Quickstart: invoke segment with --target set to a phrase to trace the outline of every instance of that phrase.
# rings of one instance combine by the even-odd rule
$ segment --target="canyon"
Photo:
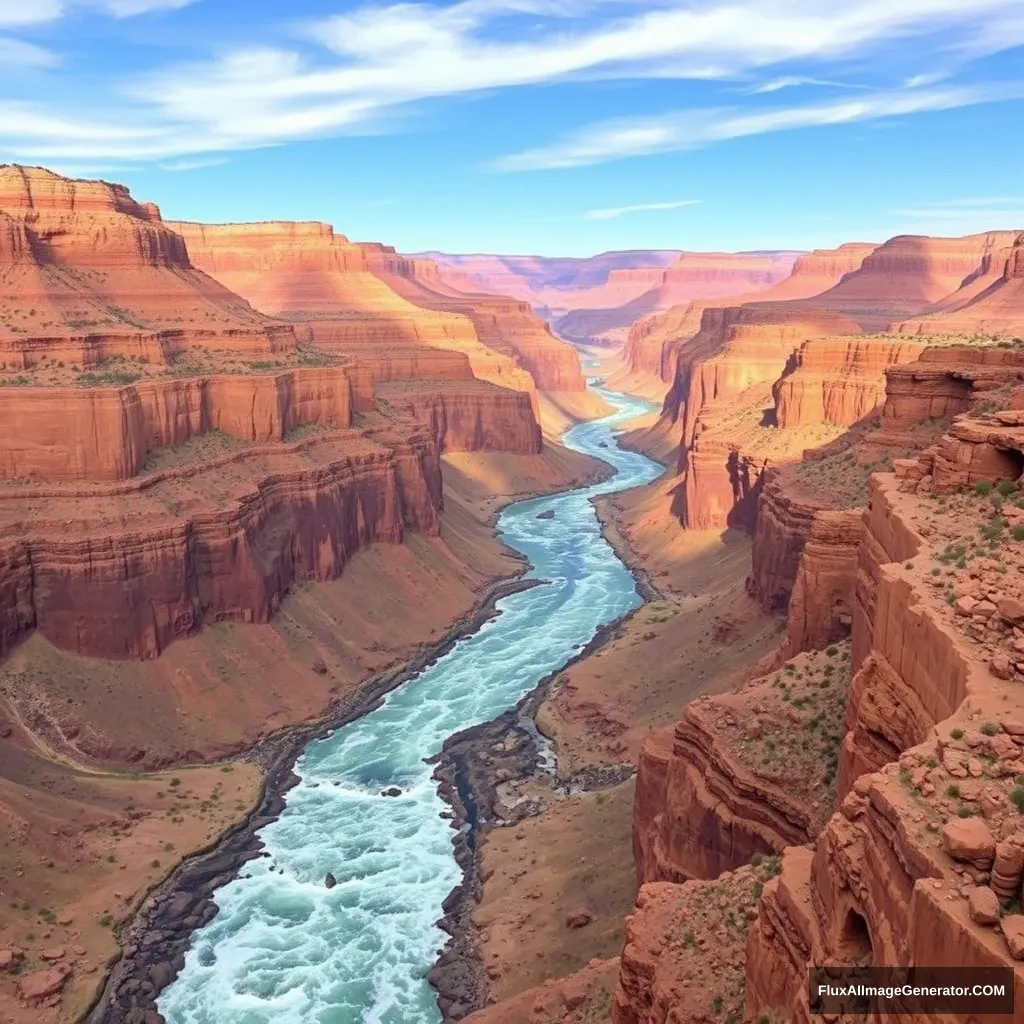
[[[440,1003],[420,972],[405,991],[406,1007],[474,1024],[634,1024],[811,1021],[806,970],[820,965],[1005,966],[1024,1001],[1024,590],[1024,232],[1003,230],[956,238],[905,236],[801,253],[609,253],[587,260],[417,254],[350,240],[325,223],[200,224],[168,220],[119,185],[71,180],[37,168],[0,167],[0,406],[14,429],[0,443],[0,813],[7,827],[0,843],[0,1015],[21,1022],[189,1020],[220,993],[215,946],[247,933],[239,893],[282,910],[273,872],[286,869],[317,917],[414,836],[435,870],[432,883],[380,869],[428,937],[442,906],[452,942],[431,973]],[[217,870],[203,896],[174,886],[177,861],[258,828],[264,856]],[[292,780],[278,793],[267,753],[289,729],[316,724]],[[330,824],[330,850],[298,828],[306,805]],[[588,386],[575,347],[585,346],[608,390]],[[288,968],[321,998],[305,960]],[[374,931],[372,912],[361,936],[337,933],[338,950]]]
[[[576,940],[567,915],[546,946],[572,950],[562,969],[520,969],[505,931],[529,948],[539,924],[484,892],[480,934],[494,956],[491,1006],[470,1018],[474,1023],[522,1022],[810,1021],[806,974],[815,965],[1000,966],[1010,971],[1021,999],[1022,766],[1019,608],[1024,402],[1018,292],[1020,232],[996,232],[959,239],[899,238],[799,256],[790,279],[760,294],[680,305],[635,323],[619,356],[607,359],[609,384],[663,398],[661,413],[643,420],[624,441],[669,463],[669,478],[614,499],[606,521],[631,565],[643,568],[661,592],[604,649],[565,672],[536,717],[570,771],[581,759],[604,766],[637,760],[630,841],[596,856],[595,815],[547,801],[531,829],[557,826],[610,888],[622,859],[636,864],[635,899],[609,941],[606,905],[567,849],[560,863],[530,871],[544,847],[499,827],[483,855],[524,902],[566,891],[593,915],[591,941]],[[715,585],[700,573],[701,560],[717,554]],[[961,1012],[910,1016],[914,1020],[965,1020]],[[744,648],[734,662],[721,664],[721,648]],[[605,821],[605,843],[618,833]]]
[[[174,863],[237,825],[260,799],[263,772],[246,752],[280,731],[353,704],[371,679],[393,675],[467,620],[480,598],[523,569],[492,533],[496,502],[601,479],[606,467],[559,445],[543,421],[605,408],[586,388],[577,356],[520,302],[500,296],[465,295],[440,283],[431,264],[404,260],[384,245],[351,243],[321,224],[175,225],[119,185],[65,178],[43,169],[6,165],[0,169],[0,402],[9,429],[0,447],[2,594],[0,717],[3,911],[0,1016],[13,1021],[78,1020],[97,995],[120,928]]]

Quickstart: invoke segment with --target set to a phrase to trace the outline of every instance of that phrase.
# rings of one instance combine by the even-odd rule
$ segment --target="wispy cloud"
[[[796,129],[843,124],[968,106],[1024,97],[1024,83],[1008,83],[998,85],[872,93],[858,98],[811,105],[765,109],[749,113],[734,109],[700,109],[681,111],[662,117],[642,119],[622,119],[594,124],[554,144],[503,157],[493,165],[498,171],[532,170],[576,167],[697,147],[735,138]]]
[[[930,72],[913,75],[907,78],[903,83],[904,88],[914,89],[926,87],[934,85],[949,78],[950,74],[947,72]]]
[[[56,54],[40,46],[12,38],[0,36],[0,66],[11,69],[22,68],[47,68],[55,66],[59,61]]]
[[[65,10],[65,5],[59,0],[0,0],[0,28],[11,28],[44,23],[60,18]]]
[[[870,89],[865,85],[795,75],[776,78],[746,90],[751,94],[767,94],[777,92],[785,89],[809,86],[818,87],[831,87],[849,89]]]
[[[104,10],[116,17],[122,18],[135,16],[158,11],[180,9],[198,1],[196,0],[101,0],[100,5]]]
[[[650,77],[685,80],[776,74],[759,91],[769,94],[805,82],[829,82],[829,62],[866,57],[893,41],[957,39],[973,53],[988,53],[1024,42],[1020,0],[828,0],[812,5],[801,0],[561,0],[462,0],[442,3],[403,2],[368,5],[300,26],[288,44],[229,49],[212,61],[157,67],[138,80],[113,83],[125,105],[108,119],[89,117],[86,110],[110,108],[82,96],[80,109],[68,98],[59,108],[39,106],[37,124],[30,129],[0,120],[0,152],[16,158],[166,160],[181,156],[231,151],[367,129],[394,111],[419,101],[561,82]],[[700,143],[715,139],[710,128],[695,129],[641,121],[635,127],[616,126],[612,148],[657,151],[691,135]],[[0,26],[52,19],[64,10],[58,0],[0,0]],[[185,6],[189,0],[66,0],[122,17]],[[69,135],[40,127],[69,121],[90,130]],[[805,124],[836,123],[820,113],[804,115]],[[735,129],[745,115],[726,111]],[[708,113],[697,110],[686,115],[697,122]]]
[[[38,25],[57,20],[77,8],[97,10],[117,18],[125,18],[157,11],[179,9],[193,4],[199,0],[0,0],[0,27],[7,28]]]
[[[171,172],[183,172],[223,165],[230,162],[227,157],[210,157],[212,158],[182,159],[158,164],[161,170]]]
[[[608,220],[635,213],[659,211],[667,211],[700,204],[704,200],[694,199],[630,205],[618,207],[591,210],[584,214],[584,219],[593,220]]]

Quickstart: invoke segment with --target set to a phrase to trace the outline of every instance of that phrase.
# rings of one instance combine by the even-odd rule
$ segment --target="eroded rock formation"
[[[154,205],[137,203],[122,186],[69,180],[40,169],[4,167],[0,169],[0,212],[5,228],[0,256],[0,293],[7,295],[8,315],[0,326],[0,415],[12,428],[0,444],[0,538],[7,600],[0,633],[3,654],[34,629],[58,647],[100,657],[151,658],[172,640],[223,618],[265,623],[294,582],[336,578],[354,553],[373,542],[399,543],[408,528],[433,536],[440,529],[442,451],[540,452],[542,439],[530,400],[535,385],[506,336],[504,353],[480,343],[473,316],[504,332],[493,300],[458,298],[461,313],[417,307],[386,282],[398,280],[425,291],[432,272],[380,245],[354,245],[322,224],[167,225]],[[193,258],[279,315],[312,327],[304,339],[193,266]],[[343,335],[333,350],[313,345],[320,324]],[[475,369],[504,383],[524,383],[518,391],[474,378]]]
[[[863,508],[835,511],[815,500],[813,470],[770,472],[761,495],[750,588],[764,601],[788,612],[788,632],[779,654],[739,691],[691,703],[671,737],[654,735],[641,757],[634,837],[640,881],[712,878],[773,851],[782,859],[752,913],[744,964],[743,1019],[811,1022],[806,983],[808,966],[831,964],[1013,967],[1018,1000],[1024,993],[1024,952],[1017,925],[1024,846],[1018,779],[1024,769],[1024,603],[1020,580],[1024,512],[1019,480],[1024,469],[1024,414],[1016,349],[926,349],[917,362],[889,367],[889,412],[880,431],[857,434],[856,447],[834,447],[821,460],[858,459],[913,438],[932,414],[946,429],[933,444],[918,440],[916,457],[895,460],[895,472],[873,474]],[[612,1020],[652,1024],[673,1012],[680,1021],[701,1021],[708,979],[682,987],[692,956],[676,937],[681,920],[645,912],[650,901],[690,907],[714,901],[717,882],[644,886],[628,931]],[[827,746],[813,758],[822,789],[802,790],[799,769],[781,786],[771,778],[773,756],[784,772],[818,736]],[[823,692],[808,666],[832,666]],[[832,642],[844,628],[853,631],[850,642]],[[840,622],[832,614],[836,600],[845,608]],[[947,1013],[927,1020],[962,1020]],[[924,393],[911,401],[915,382]]]
[[[750,292],[717,299],[706,299],[673,306],[662,312],[635,321],[631,327],[623,351],[623,359],[629,372],[628,379],[654,377],[669,385],[675,378],[680,349],[701,330],[703,313],[708,307],[727,308],[758,301],[786,301],[809,298],[827,290],[839,282],[845,275],[858,269],[865,258],[875,247],[869,244],[849,243],[834,250],[817,250],[797,257],[789,275],[760,293]]]
[[[136,203],[123,187],[100,182],[72,181],[42,169],[0,165],[0,355],[3,369],[32,367],[44,360],[91,365],[119,355],[164,363],[193,343],[245,353],[269,353],[295,346],[291,328],[257,311],[192,265],[181,237],[163,222],[155,205]]]
[[[298,334],[330,349],[343,351],[361,344],[423,344],[466,352],[476,376],[517,390],[582,390],[585,385],[574,350],[556,339],[524,302],[499,296],[465,295],[444,282],[435,265],[426,260],[400,256],[392,248],[372,243],[353,243],[325,223],[275,223],[207,225],[180,223],[174,225],[186,240],[192,258],[217,279],[251,301],[258,308],[295,323]]]

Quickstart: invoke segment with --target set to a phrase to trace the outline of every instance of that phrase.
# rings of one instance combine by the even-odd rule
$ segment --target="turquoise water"
[[[158,1008],[170,1024],[440,1024],[441,1017],[426,976],[448,936],[436,926],[443,901],[462,878],[453,854],[454,829],[439,815],[446,809],[424,758],[437,754],[448,736],[504,713],[591,640],[599,628],[642,604],[632,577],[602,536],[589,498],[643,484],[657,477],[662,468],[642,455],[619,449],[614,440],[617,425],[653,407],[645,401],[593,387],[617,413],[573,427],[563,438],[568,447],[600,457],[617,468],[613,479],[588,488],[516,503],[503,511],[498,526],[503,542],[530,558],[529,576],[545,583],[499,600],[497,616],[460,641],[445,656],[388,695],[383,706],[308,746],[294,769],[302,781],[288,793],[283,815],[258,834],[270,856],[248,863],[243,874],[216,892],[217,917],[194,934],[181,975],[159,996]],[[380,796],[389,785],[403,789],[400,797]],[[328,871],[337,878],[336,888],[323,886]],[[553,519],[536,518],[551,508]]]

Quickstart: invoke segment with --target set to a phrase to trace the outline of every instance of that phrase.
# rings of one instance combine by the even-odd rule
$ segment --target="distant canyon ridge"
[[[556,333],[570,341],[607,346],[622,344],[635,320],[692,300],[728,296],[765,289],[788,277],[799,251],[727,252],[688,252],[680,250],[628,250],[606,252],[592,257],[572,258],[429,252],[416,255],[432,260],[444,282],[465,292],[498,292],[528,302],[538,316],[546,317]]]

